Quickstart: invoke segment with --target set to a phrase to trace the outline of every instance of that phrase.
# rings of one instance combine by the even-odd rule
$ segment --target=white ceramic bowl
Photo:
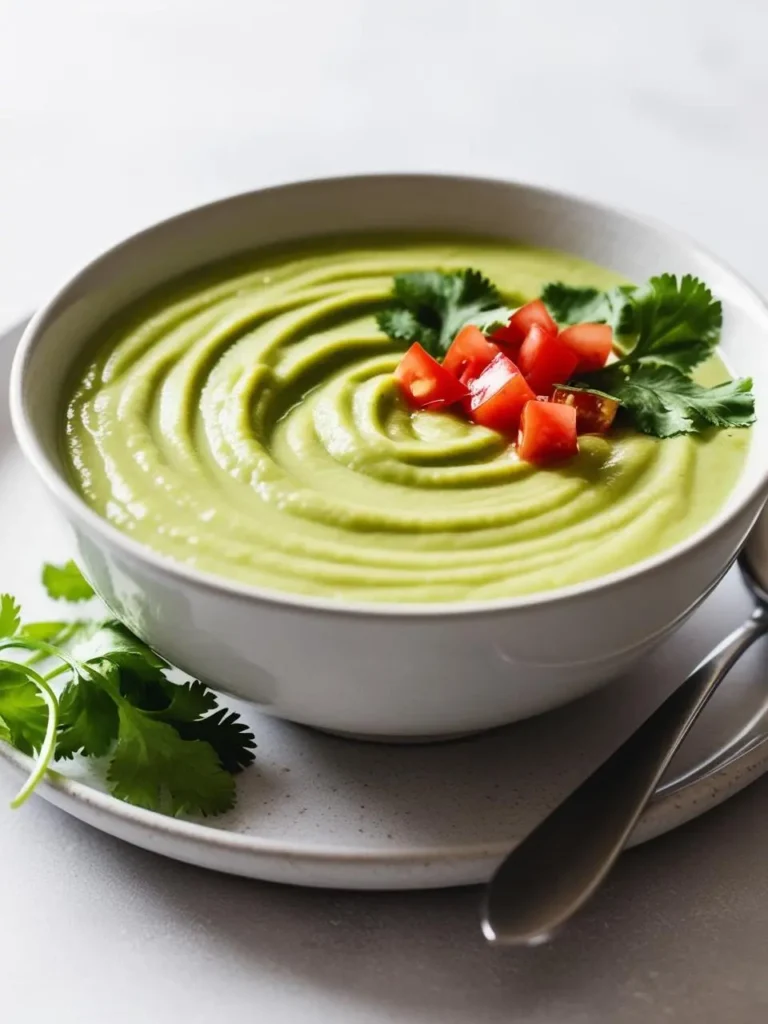
[[[326,729],[381,738],[439,737],[500,725],[567,702],[625,670],[685,619],[728,567],[768,495],[768,311],[759,297],[733,272],[685,238],[663,228],[584,201],[512,183],[451,177],[389,175],[312,181],[241,195],[176,217],[135,236],[97,259],[66,284],[34,318],[23,338],[13,369],[11,402],[14,425],[22,448],[74,529],[82,565],[103,599],[133,630],[174,663],[216,687],[254,701],[273,714]],[[378,229],[432,229],[493,235],[571,251],[640,281],[659,271],[691,272],[704,278],[724,303],[724,355],[737,373],[755,375],[758,421],[744,472],[722,511],[696,535],[665,553],[593,582],[527,598],[479,604],[374,606],[310,599],[241,585],[190,570],[134,542],[91,511],[69,486],[62,466],[60,397],[67,373],[83,345],[104,320],[151,287],[203,263],[264,244],[326,233]]]

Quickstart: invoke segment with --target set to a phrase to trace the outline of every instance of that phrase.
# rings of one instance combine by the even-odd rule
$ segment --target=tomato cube
[[[526,403],[535,399],[535,395],[516,365],[505,354],[498,354],[478,378],[470,383],[470,415],[475,422],[501,433],[514,433],[518,427],[522,410]]]
[[[480,329],[473,325],[467,325],[459,331],[448,350],[442,364],[445,369],[461,380],[466,379],[468,372],[470,380],[478,377],[500,351],[498,346],[487,339]]]
[[[510,328],[508,324],[496,329],[490,336],[490,342],[496,344],[514,363],[518,356],[522,342],[517,329]]]
[[[493,340],[508,344],[521,344],[525,339],[533,326],[537,325],[548,333],[557,334],[558,328],[542,300],[537,299],[519,308],[510,318],[508,325],[497,330],[492,336]]]
[[[597,323],[582,323],[565,328],[559,335],[560,339],[574,351],[578,358],[577,371],[584,372],[598,369],[603,367],[612,351],[613,343],[613,333],[610,325]]]
[[[534,463],[543,464],[572,457],[578,452],[577,431],[577,415],[575,406],[550,402],[529,401],[522,411],[518,441],[518,453],[521,459]]]
[[[619,404],[616,400],[589,392],[577,392],[556,388],[550,400],[555,403],[570,405],[576,409],[578,434],[593,433],[605,433],[611,426],[617,413]]]
[[[414,343],[405,354],[395,371],[395,375],[409,404],[416,408],[447,406],[460,401],[469,394],[467,387],[458,380],[425,351],[419,343]]]
[[[545,331],[539,324],[533,324],[520,350],[518,362],[520,368],[535,393],[548,395],[555,384],[564,383],[571,377],[577,365],[579,358],[572,348],[564,343],[558,335]]]

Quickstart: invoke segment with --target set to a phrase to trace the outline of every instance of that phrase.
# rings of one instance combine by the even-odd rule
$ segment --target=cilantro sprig
[[[663,438],[712,428],[747,427],[755,420],[751,378],[737,379],[706,388],[690,378],[690,372],[714,353],[722,326],[722,306],[702,281],[688,274],[679,279],[670,273],[651,278],[643,288],[622,286],[609,292],[569,287],[561,283],[549,284],[541,295],[558,323],[607,322],[612,326],[620,358],[599,371],[582,375],[568,384],[572,389],[598,392],[617,400],[640,431]]]
[[[612,290],[602,292],[595,288],[570,286],[561,282],[552,282],[544,286],[541,297],[555,320],[562,326],[588,322],[610,323],[615,332],[620,314],[627,297],[633,290],[632,286],[620,286]]]
[[[719,340],[722,323],[722,306],[703,281],[686,274],[679,280],[670,273],[651,278],[644,287],[621,286],[608,292],[602,292],[589,288],[572,288],[561,283],[551,283],[544,288],[542,297],[556,321],[562,325],[586,322],[604,322],[612,325],[615,342],[620,351],[631,355],[631,362],[669,365],[682,371],[689,371],[711,355]]]
[[[169,665],[117,620],[23,623],[19,603],[8,594],[0,596],[0,651],[26,652],[28,661],[0,660],[0,738],[35,759],[34,768],[12,805],[17,807],[29,796],[54,760],[81,756],[108,759],[106,782],[112,795],[136,805],[167,814],[216,815],[233,807],[236,796],[234,775],[254,762],[255,738],[235,713],[219,707],[216,695],[199,680],[176,684],[168,678]],[[73,562],[61,567],[45,566],[42,579],[51,596],[72,601],[84,601],[94,593]],[[45,675],[31,666],[38,661],[56,664]]]
[[[498,290],[482,273],[472,268],[454,272],[428,271],[401,274],[394,278],[390,307],[378,314],[377,321],[380,329],[392,339],[410,343],[417,341],[433,356],[443,356],[459,329],[482,314],[500,306],[501,300]]]

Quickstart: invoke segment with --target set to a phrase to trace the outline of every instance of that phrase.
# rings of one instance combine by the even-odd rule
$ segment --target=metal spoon
[[[768,567],[760,574],[749,544],[737,559],[743,576],[758,604],[750,618],[718,645],[648,719],[583,783],[507,856],[492,878],[486,890],[482,918],[482,931],[490,944],[534,946],[548,941],[596,892],[620,854],[673,757],[714,691],[743,653],[768,630]]]

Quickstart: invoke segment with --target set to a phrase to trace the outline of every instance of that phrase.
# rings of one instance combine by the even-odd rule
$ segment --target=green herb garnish
[[[499,307],[501,301],[498,289],[478,270],[467,269],[455,272],[432,271],[405,273],[394,278],[391,307],[381,312],[376,319],[380,329],[392,339],[409,343],[418,341],[435,358],[444,355],[459,329],[482,314]]]
[[[708,427],[723,428],[738,428],[750,426],[755,420],[751,378],[743,378],[725,382],[710,388],[702,386],[671,366],[640,366],[631,373],[620,367],[585,375],[561,387],[568,390],[591,392],[618,401],[630,416],[635,427],[645,433],[662,438],[703,431]]]
[[[233,775],[254,761],[255,738],[234,712],[218,708],[216,695],[200,681],[174,683],[167,677],[168,664],[117,620],[22,623],[20,606],[10,595],[0,595],[0,649],[30,652],[28,662],[0,661],[0,738],[35,758],[35,768],[12,806],[19,806],[33,790],[53,760],[80,756],[109,758],[105,777],[111,794],[135,805],[169,814],[217,815],[233,807],[236,795]],[[50,595],[80,602],[94,593],[72,561],[63,567],[46,566],[42,577]],[[31,667],[33,661],[58,663],[44,675]]]
[[[665,274],[652,278],[643,289],[625,285],[608,292],[599,292],[593,289],[575,288],[559,283],[546,285],[542,297],[557,323],[605,322],[613,326],[615,345],[623,352],[632,352],[632,361],[669,365],[683,371],[689,371],[712,354],[719,340],[722,323],[722,306],[703,282],[687,274],[678,281],[674,275]]]
[[[587,322],[594,323],[610,323],[615,333],[620,314],[628,294],[635,290],[632,286],[620,286],[610,291],[602,292],[595,288],[570,286],[560,282],[552,282],[544,286],[541,297],[555,320],[562,326]]]
[[[701,386],[690,377],[691,371],[715,352],[722,325],[722,306],[701,279],[664,274],[651,278],[644,287],[622,286],[606,291],[554,282],[545,286],[541,297],[560,326],[589,322],[610,323],[619,359],[602,369],[578,376],[564,385],[573,390],[591,391],[618,401],[635,428],[661,438],[708,429],[748,427],[755,419],[751,379],[743,378],[710,387]],[[407,274],[395,277],[392,307],[379,315],[378,324],[393,339],[408,342],[418,341],[435,357],[444,355],[460,327],[472,322],[487,334],[506,321],[512,311],[500,306],[500,291],[478,271],[468,269],[454,274],[436,271]]]
[[[722,321],[722,306],[703,282],[687,274],[678,280],[674,275],[666,274],[652,278],[644,288],[621,287],[605,294],[591,289],[572,289],[560,283],[546,286],[542,296],[557,322],[603,321],[611,324],[621,357],[606,368],[580,376],[567,385],[576,390],[597,391],[618,401],[640,431],[660,437],[699,432],[707,428],[745,427],[754,422],[754,399],[751,393],[752,382],[748,378],[729,381],[710,388],[697,384],[688,373],[713,354],[719,340]]]

